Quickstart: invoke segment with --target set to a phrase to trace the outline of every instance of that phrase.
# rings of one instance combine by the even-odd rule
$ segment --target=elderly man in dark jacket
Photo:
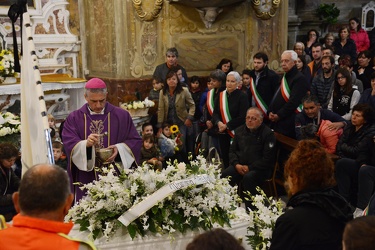
[[[230,184],[235,185],[241,181],[242,189],[244,192],[248,191],[254,195],[256,192],[256,187],[261,185],[265,180],[271,177],[273,168],[275,164],[276,154],[276,147],[275,149],[276,139],[274,133],[270,128],[263,124],[263,116],[261,111],[257,107],[252,107],[247,111],[246,118],[246,123],[235,130],[235,134],[233,142],[230,148],[229,156],[230,160],[230,166],[222,172],[222,177],[224,178],[230,176]],[[245,201],[246,207],[251,207],[251,202]]]
[[[281,81],[280,87],[273,98],[269,108],[269,118],[272,123],[271,126],[275,131],[292,138],[296,138],[294,126],[296,113],[301,111],[300,107],[302,99],[307,93],[309,90],[309,85],[305,77],[296,67],[296,61],[298,57],[295,51],[287,50],[281,54],[281,65],[285,73]]]

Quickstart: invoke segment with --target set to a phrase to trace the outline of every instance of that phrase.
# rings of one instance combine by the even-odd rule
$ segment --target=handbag
[[[206,158],[207,163],[210,164],[218,165],[218,168],[222,170],[224,166],[219,154],[216,148],[215,147],[211,147],[208,152],[208,154]]]

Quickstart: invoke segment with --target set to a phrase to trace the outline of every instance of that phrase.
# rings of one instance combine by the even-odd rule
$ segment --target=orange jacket
[[[73,226],[73,223],[67,223],[38,219],[18,214],[13,219],[13,224],[6,228],[0,231],[0,250],[16,250],[20,249],[33,250],[55,249],[74,250],[81,248],[82,249],[94,249],[96,248],[88,243],[72,239],[65,234],[68,234]]]
[[[319,136],[320,140],[321,143],[328,153],[335,154],[336,152],[336,146],[340,137],[343,133],[343,129],[341,128],[336,131],[334,130],[330,130],[328,129],[328,125],[332,123],[331,121],[327,120],[322,120],[318,131],[317,134]]]

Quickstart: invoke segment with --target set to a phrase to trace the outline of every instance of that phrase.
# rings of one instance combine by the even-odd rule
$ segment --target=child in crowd
[[[65,170],[67,170],[67,161],[66,157],[63,153],[63,146],[62,142],[58,141],[53,141],[52,144],[53,151],[55,164],[59,166]]]
[[[152,125],[153,129],[153,131],[156,131],[157,117],[158,104],[159,100],[159,96],[160,92],[163,87],[163,85],[162,81],[159,77],[155,76],[153,78],[152,85],[153,83],[153,88],[150,92],[148,97],[150,101],[151,100],[155,102],[155,106],[150,108],[148,113],[150,116],[150,124]]]
[[[162,128],[162,132],[159,137],[158,142],[159,147],[161,152],[161,156],[165,159],[165,161],[169,160],[174,161],[176,158],[179,162],[183,162],[183,158],[180,152],[180,150],[182,146],[182,141],[177,137],[174,139],[172,139],[172,133],[170,129],[171,125],[167,123],[163,123]]]
[[[154,132],[152,124],[149,122],[145,122],[147,123],[142,124],[142,136],[148,134],[154,135]]]
[[[0,146],[0,207],[0,214],[5,217],[6,221],[10,221],[16,213],[16,211],[14,207],[12,198],[12,194],[18,190],[20,182],[20,178],[15,174],[12,168],[19,154],[18,150],[13,144],[9,143],[1,143]]]
[[[195,110],[194,116],[193,125],[192,127],[188,127],[188,131],[187,146],[187,151],[190,152],[195,152],[195,140],[198,135],[200,132],[199,125],[199,121],[202,115],[202,114],[201,110],[197,107],[199,107],[200,101],[202,94],[200,81],[198,76],[192,76],[190,80],[190,92],[195,104],[196,109]]]
[[[247,69],[244,69],[242,72],[242,86],[241,90],[245,93],[248,94],[248,91],[250,91],[250,88],[251,70]]]
[[[49,123],[51,139],[54,140],[60,140],[60,138],[58,130],[56,127],[55,123],[55,119],[53,115],[51,114],[47,114],[48,122]]]
[[[176,70],[177,77],[178,75],[179,80],[183,87],[188,87],[188,85],[187,80],[183,77],[182,70],[181,68],[178,68],[177,72]]]
[[[164,160],[160,155],[160,153],[155,143],[155,138],[153,134],[143,134],[142,138],[143,142],[141,150],[141,159],[140,161],[142,165],[145,162],[153,166],[154,170],[158,170],[161,171],[163,163],[161,162]]]
[[[159,100],[159,95],[161,88],[162,90],[163,85],[162,81],[159,77],[155,76],[154,76],[152,81],[153,89],[151,89],[151,90],[148,97],[149,100]]]

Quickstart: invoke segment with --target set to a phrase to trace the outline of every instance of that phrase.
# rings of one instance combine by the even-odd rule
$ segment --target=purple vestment
[[[142,141],[134,125],[132,118],[128,112],[107,102],[105,107],[104,114],[95,114],[91,115],[86,104],[79,109],[71,113],[66,119],[63,130],[64,146],[68,159],[68,166],[67,171],[70,177],[72,190],[77,202],[86,193],[77,186],[72,183],[79,182],[83,184],[89,183],[98,178],[94,170],[88,172],[79,170],[72,161],[72,151],[79,141],[85,140],[92,132],[101,134],[108,133],[108,136],[104,136],[103,139],[102,144],[104,148],[119,143],[125,143],[132,151],[137,162],[140,160],[140,152]]]

